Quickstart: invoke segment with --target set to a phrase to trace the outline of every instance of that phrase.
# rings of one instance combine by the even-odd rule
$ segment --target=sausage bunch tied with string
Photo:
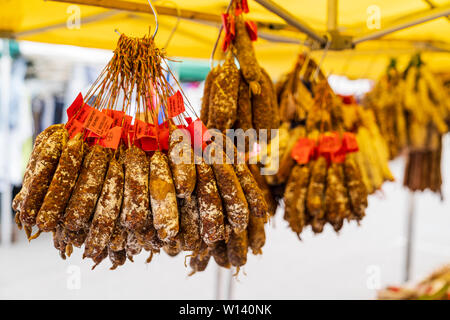
[[[71,256],[74,247],[84,247],[83,258],[91,258],[95,267],[109,256],[112,270],[134,260],[135,256],[145,251],[149,253],[148,262],[162,249],[172,257],[183,251],[189,252],[192,272],[203,271],[212,255],[220,265],[228,268],[232,265],[238,267],[246,263],[247,245],[260,254],[265,238],[258,234],[264,233],[264,224],[252,225],[252,233],[248,237],[259,241],[242,240],[247,236],[247,227],[254,219],[264,219],[267,213],[263,203],[257,203],[243,192],[252,187],[251,197],[262,193],[246,164],[236,167],[231,164],[207,163],[200,154],[195,154],[187,129],[185,105],[183,99],[183,110],[174,116],[168,102],[177,93],[167,81],[165,73],[170,72],[164,53],[156,47],[151,37],[133,38],[121,35],[113,56],[87,94],[74,117],[81,125],[77,133],[69,123],[50,126],[37,137],[24,177],[23,187],[13,202],[18,227],[24,229],[29,239],[34,239],[44,232],[53,232],[53,244],[63,259]],[[86,106],[92,115],[101,114],[114,115],[108,134],[103,135],[93,130],[79,115]],[[117,142],[112,146],[109,135],[116,128],[120,128]],[[157,123],[158,115],[163,115],[164,123]],[[143,124],[147,128],[141,132],[139,126]],[[236,251],[236,243],[241,243],[240,249]],[[194,113],[191,106],[187,103],[186,107]],[[134,125],[130,123],[134,116]]]

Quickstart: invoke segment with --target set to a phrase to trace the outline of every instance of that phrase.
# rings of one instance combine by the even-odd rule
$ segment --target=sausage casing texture
[[[348,194],[347,190],[344,184],[344,174],[342,164],[332,163],[328,169],[327,178],[327,187],[325,195],[326,219],[334,228],[337,232],[342,226],[344,218],[348,217],[350,212]]]
[[[232,56],[228,56],[224,64],[218,69],[218,73],[214,80],[210,96],[209,109],[208,128],[215,128],[223,132],[227,129],[232,128],[236,120],[237,110],[237,104],[239,85],[240,74],[233,60]]]
[[[137,255],[142,252],[142,247],[136,237],[134,233],[134,232],[129,231],[127,237],[127,241],[125,249],[126,251],[127,256],[130,261],[134,262],[133,257],[133,256]]]
[[[214,67],[208,74],[205,80],[204,89],[200,114],[200,118],[205,125],[208,123],[210,97],[211,91],[212,85],[213,87],[214,80],[217,75],[218,67]]]
[[[265,217],[269,213],[267,204],[265,200],[264,195],[246,164],[244,163],[235,163],[234,168],[240,184],[243,190],[250,210],[250,214],[256,217]]]
[[[249,216],[248,204],[241,186],[232,165],[226,162],[226,155],[224,151],[217,148],[215,150],[223,155],[217,155],[217,159],[223,159],[222,163],[217,163],[214,161],[212,165],[216,179],[219,192],[222,198],[227,215],[227,219],[233,230],[234,231],[239,233],[247,227]]]
[[[187,251],[193,251],[198,250],[202,242],[200,232],[200,220],[197,199],[196,195],[192,195],[190,199],[185,199],[181,200],[180,213],[180,228],[179,237],[181,245],[182,250]]]
[[[21,205],[24,198],[28,191],[28,187],[30,180],[34,175],[34,171],[36,170],[36,165],[39,155],[46,140],[55,132],[64,129],[63,124],[56,124],[49,127],[43,131],[36,137],[31,155],[25,170],[23,179],[22,188],[13,200],[12,207],[14,211],[20,211]]]
[[[344,164],[345,184],[347,188],[351,207],[354,218],[358,220],[364,217],[365,213],[365,209],[367,206],[367,190],[362,180],[360,171],[356,163],[352,157],[352,154],[347,154]]]
[[[126,250],[114,251],[109,247],[108,250],[108,255],[110,260],[112,264],[112,266],[110,269],[110,270],[114,270],[119,266],[121,266],[125,264],[127,256],[126,255]]]
[[[317,218],[322,219],[324,215],[324,203],[325,189],[327,173],[327,160],[323,157],[319,157],[316,161],[311,163],[311,176],[308,191],[307,199],[306,203],[308,211],[312,216]]]
[[[241,72],[240,73],[240,77],[238,97],[237,116],[235,127],[243,129],[245,131],[249,129],[253,128],[252,115],[252,109],[250,89]]]
[[[94,270],[102,261],[108,257],[108,249],[106,246],[101,253],[92,259],[95,264],[93,265],[91,269]]]
[[[72,139],[69,140],[63,150],[56,170],[42,205],[37,216],[36,223],[39,229],[42,231],[48,232],[54,229],[64,214],[65,209],[76,182],[83,159],[83,141],[80,133]]]
[[[255,164],[249,164],[248,166],[251,172],[261,191],[262,191],[268,207],[268,211],[271,216],[275,214],[277,206],[277,203],[264,177],[260,174],[260,170],[258,166]]]
[[[36,170],[34,171],[28,186],[28,190],[25,196],[21,206],[20,218],[23,224],[29,226],[33,226],[36,221],[36,217],[40,209],[55,171],[57,167],[62,150],[67,140],[67,131],[63,130],[59,130],[54,132],[44,144],[41,152],[36,163]]]
[[[109,157],[109,151],[101,146],[96,144],[85,158],[81,171],[65,211],[64,224],[66,228],[72,231],[77,231],[89,228],[90,219],[93,213],[99,196],[101,192],[108,165]]]
[[[189,263],[192,270],[190,274],[191,275],[197,272],[201,272],[205,270],[209,262],[211,255],[209,251],[209,249],[205,243],[203,242],[199,251],[195,253],[194,254],[191,258]]]
[[[242,71],[244,77],[249,84],[251,89],[252,93],[257,94],[261,93],[261,88],[258,82],[262,76],[260,67],[257,61],[253,45],[246,28],[244,18],[240,14],[236,19],[235,29],[236,33],[233,43],[232,50],[234,54],[237,58]]]
[[[270,113],[272,116],[272,124],[271,128],[275,129],[279,127],[280,125],[280,118],[278,104],[276,92],[275,87],[272,80],[270,76],[264,68],[261,68],[262,76],[263,79],[264,77],[266,82],[269,86],[271,95]]]
[[[221,240],[216,242],[209,246],[209,250],[216,263],[220,266],[225,268],[229,268],[230,264],[227,253],[227,245],[225,241]]]
[[[261,90],[260,94],[256,94],[252,95],[252,116],[253,128],[256,130],[267,129],[267,136],[270,140],[271,135],[269,134],[271,133],[270,129],[274,129],[278,127],[274,125],[273,104],[273,93],[272,88],[273,85],[270,79],[271,78],[261,77],[259,81],[260,86]]]
[[[233,231],[227,244],[227,254],[230,262],[232,266],[239,267],[245,265],[247,261],[248,245],[248,238],[247,231],[245,228],[242,232],[237,233]]]
[[[265,244],[266,238],[264,226],[265,226],[265,217],[257,217],[250,214],[248,229],[247,227],[249,247],[251,248],[253,255],[262,254],[262,248]]]
[[[139,229],[134,232],[137,239],[139,243],[146,251],[150,251],[157,250],[162,246],[159,242],[157,236],[157,232],[153,224],[153,219],[150,213],[147,218],[147,220],[143,228]]]
[[[221,197],[217,188],[216,180],[212,168],[202,159],[196,166],[197,172],[197,190],[198,208],[200,216],[200,231],[203,241],[208,245],[220,240],[225,240],[224,216]]]
[[[66,228],[64,228],[64,238],[67,245],[72,245],[78,248],[82,248],[81,247],[84,243],[87,236],[87,232],[85,229],[81,229],[78,231],[72,231]]]
[[[144,151],[133,145],[132,147],[127,150],[124,160],[125,176],[123,203],[121,215],[121,224],[129,230],[137,230],[143,228],[146,222],[147,217],[150,213],[149,206],[149,164],[148,159]]]
[[[176,198],[175,189],[167,158],[162,152],[156,151],[151,159],[150,168],[150,190],[151,206],[153,214],[153,221],[155,228],[158,232],[158,236],[161,240],[165,241],[175,237],[179,230],[179,224],[178,207]]]
[[[288,181],[287,181],[283,199],[284,199],[285,210],[284,211],[284,219],[288,222],[291,229],[298,234],[302,231],[302,226],[298,220],[297,210],[296,206],[300,191],[300,185],[304,185],[306,180],[306,186],[308,186],[308,179],[302,179],[304,175],[303,171],[305,170],[303,166],[295,165],[290,174]]]
[[[111,236],[109,240],[109,247],[114,251],[119,251],[124,250],[126,245],[128,232],[127,231],[121,224],[119,220],[120,218],[116,220],[116,222]]]
[[[191,141],[187,132],[183,129],[177,129],[176,127],[171,132],[169,139],[169,147],[168,156],[169,162],[177,197],[182,198],[189,198],[193,191],[194,191],[196,179],[196,170],[194,160],[194,153],[191,146]]]
[[[114,229],[115,223],[119,215],[122,202],[123,194],[124,176],[123,169],[119,162],[114,157],[110,162],[99,200],[98,200],[94,215],[85,244],[84,256],[91,258],[97,257],[107,245]]]
[[[173,239],[171,239],[168,243],[163,246],[163,249],[169,256],[174,257],[178,255],[182,250],[182,245],[178,235]]]

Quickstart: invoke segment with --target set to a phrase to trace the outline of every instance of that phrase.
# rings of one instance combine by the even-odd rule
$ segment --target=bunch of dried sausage
[[[68,110],[69,120],[67,124],[60,124],[49,127],[37,137],[25,174],[22,189],[13,202],[18,227],[24,229],[30,241],[43,232],[52,232],[54,245],[63,259],[71,255],[74,246],[80,248],[84,245],[83,257],[92,259],[95,267],[109,256],[113,270],[143,251],[149,252],[148,262],[162,249],[171,257],[188,250],[193,272],[205,270],[211,255],[221,267],[240,267],[246,263],[248,247],[258,255],[265,242],[264,226],[269,210],[262,190],[268,186],[258,183],[247,164],[232,161],[237,152],[229,156],[218,142],[209,141],[214,158],[221,161],[208,161],[203,155],[202,147],[196,149],[190,135],[193,122],[182,115],[185,111],[184,99],[179,91],[175,93],[168,83],[162,71],[161,62],[165,57],[154,45],[151,38],[129,38],[122,34],[112,59],[91,89],[87,99],[76,100]],[[134,90],[136,98],[135,120],[132,125],[128,100]],[[159,124],[156,119],[161,110],[165,115],[165,121]],[[126,96],[122,102],[117,99],[121,96]]]

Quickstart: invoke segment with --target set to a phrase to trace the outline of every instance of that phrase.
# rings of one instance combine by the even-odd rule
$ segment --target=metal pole
[[[327,3],[327,30],[329,31],[333,31],[338,29],[338,0],[328,0]]]
[[[9,51],[9,40],[2,40],[2,54],[0,66],[1,78],[1,99],[0,104],[1,116],[1,138],[4,140],[3,149],[6,153],[1,164],[3,175],[3,181],[1,181],[1,242],[2,246],[8,246],[11,244],[12,224],[12,212],[11,207],[12,187],[10,182],[9,165],[9,157],[8,150],[10,150],[9,145],[9,111],[10,101],[11,67],[12,63]]]
[[[445,5],[447,6],[438,7],[434,9],[423,11],[409,16],[402,19],[396,23],[393,23],[392,25],[377,31],[366,34],[359,37],[355,37],[353,41],[354,45],[358,44],[362,42],[379,38],[391,33],[414,26],[428,21],[436,19],[441,17],[450,15],[450,5]]]
[[[280,17],[288,23],[300,31],[304,33],[324,46],[328,40],[322,36],[304,22],[294,16],[289,12],[274,2],[270,0],[254,0],[258,3],[267,9]]]
[[[409,190],[409,196],[407,217],[406,224],[407,229],[406,230],[407,233],[406,238],[406,247],[405,264],[405,268],[404,281],[406,282],[411,279],[411,273],[412,257],[414,249],[414,233],[415,211],[415,192]]]

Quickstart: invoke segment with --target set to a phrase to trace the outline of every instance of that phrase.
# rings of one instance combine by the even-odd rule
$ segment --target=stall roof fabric
[[[154,30],[155,25],[153,17],[146,13],[108,9],[97,6],[78,5],[81,3],[91,3],[103,6],[113,6],[117,4],[147,4],[147,0],[78,0],[61,2],[38,0],[0,0],[0,36],[32,41],[63,44],[106,49],[114,49],[118,36],[115,29],[122,33],[139,36]],[[389,34],[380,39],[359,43],[354,50],[328,51],[323,62],[323,67],[326,73],[344,74],[353,78],[376,78],[382,73],[391,57],[397,57],[400,68],[407,63],[410,56],[418,51],[423,51],[424,60],[437,72],[450,72],[450,17],[440,18]],[[356,36],[372,32],[378,27],[382,29],[406,17],[437,8],[450,8],[450,0],[338,0],[338,29],[341,33]],[[218,31],[218,22],[211,21],[211,16],[220,19],[220,13],[224,12],[229,2],[228,0],[154,0],[152,4],[162,7],[190,10],[208,15],[208,22],[199,15],[200,20],[182,19],[167,49],[169,56],[209,59]],[[254,1],[249,0],[250,13],[247,18],[263,23],[259,29],[260,39],[254,44],[260,64],[276,77],[291,69],[298,53],[304,51],[305,47],[299,44],[306,39],[305,35],[295,30],[283,20]],[[280,6],[321,34],[326,34],[327,26],[327,0],[273,0]],[[159,29],[156,39],[159,46],[164,46],[177,20],[177,17],[160,14],[159,19]],[[318,61],[322,58],[323,50],[311,52]],[[275,29],[265,28],[264,25],[274,25]],[[79,14],[80,26],[75,25]],[[276,37],[277,42],[266,39]],[[378,24],[376,19],[379,14],[380,19]],[[215,58],[220,57],[219,51]]]

